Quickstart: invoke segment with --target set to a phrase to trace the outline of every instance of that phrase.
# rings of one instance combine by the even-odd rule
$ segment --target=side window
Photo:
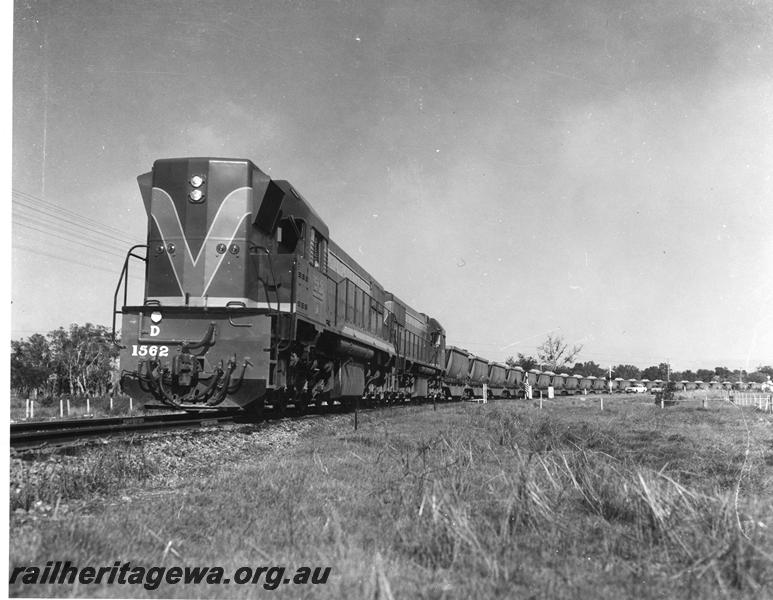
[[[310,243],[310,259],[314,266],[326,273],[327,268],[327,242],[325,239],[316,229],[312,228],[312,233]]]
[[[278,250],[280,254],[294,253],[297,245],[303,236],[304,226],[304,222],[291,217],[279,220],[277,231]]]

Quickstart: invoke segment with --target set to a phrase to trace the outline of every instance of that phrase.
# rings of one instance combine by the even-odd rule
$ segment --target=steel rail
[[[185,413],[127,417],[29,422],[11,424],[10,437],[11,449],[30,449],[60,445],[95,438],[174,429],[198,428],[234,422],[236,414],[232,411],[221,411],[216,413],[189,414]]]

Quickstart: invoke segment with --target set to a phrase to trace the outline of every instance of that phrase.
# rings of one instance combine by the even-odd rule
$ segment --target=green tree
[[[605,369],[593,361],[587,361],[585,362],[577,362],[572,369],[573,373],[580,374],[584,376],[604,377],[607,373],[606,369]]]
[[[11,341],[11,387],[23,394],[27,395],[32,392],[42,390],[46,385],[50,372],[51,353],[48,342],[44,336],[39,334],[34,334],[26,340]]]
[[[715,373],[713,370],[705,369],[698,369],[696,373],[697,379],[701,381],[710,382],[715,377]]]
[[[106,327],[88,323],[84,325],[72,324],[68,330],[60,328],[49,333],[52,361],[54,369],[61,385],[65,383],[70,394],[103,394],[110,380],[114,360],[119,352],[112,344],[110,333]]]
[[[625,379],[639,379],[641,376],[641,372],[639,368],[633,365],[625,364],[615,366],[612,370],[612,374],[613,378],[619,377]]]
[[[766,365],[766,366],[761,365],[757,367],[756,371],[762,373],[767,376],[769,376],[773,379],[773,366]]]
[[[668,363],[661,363],[657,366],[651,366],[643,370],[641,374],[642,378],[648,379],[652,381],[657,380],[661,380],[666,381],[668,374]]]
[[[538,360],[531,356],[527,356],[522,353],[518,353],[518,357],[516,361],[512,356],[506,360],[506,364],[511,367],[518,366],[522,368],[526,371],[538,367]]]

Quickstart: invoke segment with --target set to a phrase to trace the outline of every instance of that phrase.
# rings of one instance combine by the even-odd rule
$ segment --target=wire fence
[[[728,392],[725,396],[726,400],[739,406],[752,406],[767,413],[773,414],[773,393],[767,392]]]

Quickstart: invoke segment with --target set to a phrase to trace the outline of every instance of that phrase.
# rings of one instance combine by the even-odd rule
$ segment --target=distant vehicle
[[[645,385],[641,384],[631,384],[624,389],[625,393],[645,393],[648,391]],[[654,387],[653,390],[654,392]]]

